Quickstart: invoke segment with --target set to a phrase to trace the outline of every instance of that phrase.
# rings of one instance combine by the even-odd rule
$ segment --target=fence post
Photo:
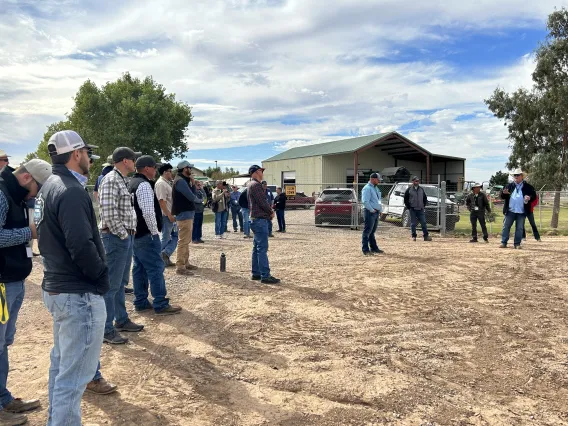
[[[542,197],[542,191],[539,195],[539,230],[542,230],[542,202],[543,198]]]
[[[439,204],[440,218],[440,233],[442,237],[446,237],[446,185],[446,181],[442,181],[441,184],[441,196]]]

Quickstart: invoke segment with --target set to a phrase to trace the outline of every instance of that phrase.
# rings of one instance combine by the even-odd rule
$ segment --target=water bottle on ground
[[[220,260],[220,272],[226,272],[226,255],[223,253],[221,253]]]

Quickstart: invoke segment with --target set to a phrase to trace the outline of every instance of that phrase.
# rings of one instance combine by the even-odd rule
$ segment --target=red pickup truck
[[[308,196],[302,192],[296,192],[296,196],[286,196],[286,209],[299,209],[297,208],[310,209],[315,203],[315,198]]]

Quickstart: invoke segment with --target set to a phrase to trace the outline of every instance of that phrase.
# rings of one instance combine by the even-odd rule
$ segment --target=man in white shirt
[[[176,219],[172,213],[172,196],[173,182],[172,165],[168,163],[161,165],[158,169],[160,176],[155,185],[155,193],[162,211],[162,222],[161,255],[166,267],[176,266],[170,259],[171,255],[175,252],[178,242],[178,233],[176,223]]]
[[[159,234],[162,228],[162,211],[154,190],[154,181],[157,166],[155,161],[150,155],[144,155],[137,159],[136,164],[137,172],[129,182],[129,191],[134,197],[134,207],[137,218],[137,224],[134,242],[134,264],[132,272],[135,298],[134,302],[135,310],[140,311],[154,309],[157,315],[169,315],[179,313],[182,308],[169,304],[164,275],[164,263],[161,257],[161,243]],[[151,304],[148,298],[148,289],[149,285],[153,300]]]

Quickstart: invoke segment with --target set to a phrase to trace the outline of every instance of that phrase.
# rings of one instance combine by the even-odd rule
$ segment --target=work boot
[[[522,249],[521,245],[519,243],[518,245],[514,245],[514,249]]]
[[[169,315],[177,314],[181,312],[182,308],[178,306],[174,305],[168,305],[167,307],[160,310],[161,311],[156,311],[156,315],[162,316]]]
[[[115,328],[117,331],[130,332],[138,332],[143,330],[144,326],[144,325],[137,324],[128,319],[125,323],[121,325],[115,324]]]
[[[20,398],[16,398],[11,401],[7,404],[2,407],[4,411],[12,413],[21,413],[36,409],[40,407],[40,402],[38,399],[32,400],[23,400]]]
[[[280,279],[278,279],[272,276],[269,276],[269,277],[262,279],[261,278],[261,283],[266,284],[278,284],[280,283]]]
[[[477,238],[473,238],[468,242],[472,243],[476,243],[478,242]]]
[[[502,244],[498,247],[503,249],[507,248],[507,244],[505,243],[500,243]]]
[[[188,270],[194,270],[198,269],[198,267],[194,265],[188,263],[188,264],[185,265],[185,268]]]
[[[104,335],[103,342],[110,344],[118,345],[121,344],[126,344],[128,341],[128,339],[123,337],[115,330],[113,330],[113,331]]]
[[[4,410],[0,410],[0,425],[5,426],[16,426],[23,425],[27,423],[27,418],[24,414],[12,413]]]
[[[429,236],[425,236],[424,239],[424,241],[432,241],[432,237]]]
[[[112,384],[108,382],[103,378],[99,378],[101,379],[93,380],[87,384],[86,391],[92,393],[100,395],[107,395],[113,393],[117,391],[117,385]]]
[[[176,265],[172,262],[171,263],[170,257],[166,254],[168,253],[162,252],[161,255],[161,257],[165,265],[165,267],[171,267]]]
[[[261,280],[261,276],[259,275],[252,275],[251,278],[251,280],[256,281],[257,281]]]
[[[194,275],[193,272],[190,271],[184,268],[185,269],[178,269],[180,268],[176,269],[176,274],[179,275],[192,276]]]
[[[489,237],[484,237],[483,239],[485,243],[489,243],[488,238]]]
[[[416,241],[416,237],[412,237],[412,240],[415,241]]]

